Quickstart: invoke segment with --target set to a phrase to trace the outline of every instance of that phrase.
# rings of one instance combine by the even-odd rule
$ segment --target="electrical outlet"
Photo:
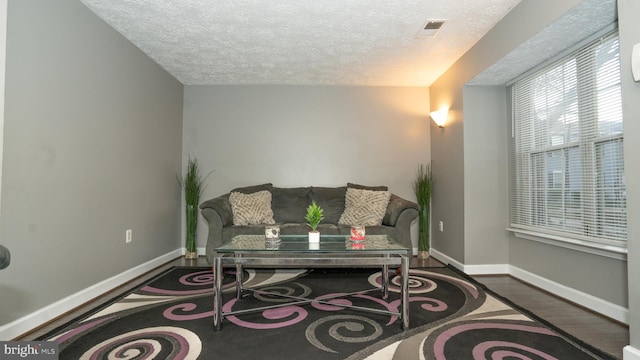
[[[443,221],[439,221],[439,231],[442,232],[443,232],[444,226],[444,225]]]
[[[126,229],[125,243],[131,243],[132,241],[132,229],[128,229],[127,231]]]

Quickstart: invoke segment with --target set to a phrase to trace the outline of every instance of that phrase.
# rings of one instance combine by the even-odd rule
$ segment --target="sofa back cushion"
[[[272,199],[270,191],[263,190],[249,194],[244,194],[240,192],[231,192],[229,198],[233,214],[233,225],[275,224],[271,205]]]
[[[388,187],[386,186],[371,186],[358,184],[352,183],[347,183],[347,187],[350,188],[360,189],[364,190],[381,191],[388,191]]]
[[[271,201],[275,221],[278,223],[306,223],[305,216],[310,202],[309,198],[310,188],[306,187],[294,188],[282,188],[274,187],[271,189],[272,199],[272,203]]]
[[[391,194],[387,191],[376,191],[353,188],[347,188],[345,199],[345,209],[339,221],[339,225],[366,226],[374,226],[381,225],[383,218],[384,218]]]
[[[274,186],[270,183],[267,183],[263,184],[244,187],[236,188],[230,191],[233,192],[238,192],[244,194],[251,194],[257,192],[266,190],[267,191],[271,191],[273,187]]]
[[[312,201],[314,201],[323,209],[324,219],[321,223],[332,224],[338,224],[339,220],[345,209],[345,198],[347,187],[312,187],[310,196]]]

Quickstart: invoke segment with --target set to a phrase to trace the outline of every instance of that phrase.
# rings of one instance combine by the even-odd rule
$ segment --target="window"
[[[626,247],[627,230],[623,143],[623,130],[620,73],[619,44],[617,30],[598,39],[527,77],[513,83],[513,160],[511,210],[511,226],[538,234]]]

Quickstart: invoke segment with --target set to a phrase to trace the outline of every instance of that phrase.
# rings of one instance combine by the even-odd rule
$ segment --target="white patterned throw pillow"
[[[231,192],[229,200],[231,204],[233,216],[233,221],[234,225],[275,224],[271,203],[272,197],[269,191],[264,190],[249,194],[245,194],[238,192]]]
[[[345,209],[338,223],[341,225],[364,226],[374,226],[381,225],[383,219],[392,193],[385,191],[375,191],[351,188],[347,188],[345,199]]]

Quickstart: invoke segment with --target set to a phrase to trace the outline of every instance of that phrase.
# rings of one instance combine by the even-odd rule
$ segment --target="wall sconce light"
[[[448,109],[446,108],[439,109],[441,110],[431,112],[430,115],[433,120],[437,125],[438,127],[443,128],[444,128],[448,113]]]

